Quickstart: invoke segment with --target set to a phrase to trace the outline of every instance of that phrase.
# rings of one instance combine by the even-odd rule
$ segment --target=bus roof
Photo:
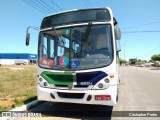
[[[106,7],[107,8],[97,8],[81,9],[77,9],[66,11],[61,12],[44,17],[44,18],[41,25],[41,29],[45,29],[46,28],[58,26],[71,24],[75,23],[79,23],[94,22],[104,22],[112,20],[112,13],[110,8]]]
[[[102,9],[106,9],[110,10],[110,8],[109,7],[105,7],[99,8],[100,7],[96,7],[94,8],[89,8],[81,9],[77,9],[67,10],[55,13],[45,16],[44,18],[56,15],[70,12],[78,11],[89,10],[93,10]]]

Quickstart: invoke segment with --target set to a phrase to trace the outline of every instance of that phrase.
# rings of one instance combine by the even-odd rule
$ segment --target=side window
[[[52,38],[50,41],[50,58],[54,59],[54,40]]]
[[[42,67],[48,68],[52,68],[52,67],[54,64],[54,59],[55,55],[54,50],[54,39],[52,39],[52,36],[44,34],[43,32],[41,35],[40,33],[41,37],[40,35],[42,42],[41,40],[40,47],[42,49],[39,49],[39,54],[40,52],[39,57],[39,65]]]
[[[58,52],[57,50],[58,56],[62,56],[66,54],[68,54],[67,57],[70,57],[68,56],[69,54],[69,39],[62,36],[60,38],[59,36],[58,47]]]
[[[43,45],[43,55],[42,56],[46,58],[48,58],[47,51],[47,37],[44,36],[43,43],[42,47]]]
[[[58,52],[57,50],[58,54],[59,57],[64,55],[64,48],[60,46],[58,46]]]
[[[54,59],[54,41],[55,40],[51,39],[52,38],[48,36],[44,36],[43,39],[43,43],[42,48],[43,46],[43,50],[42,54],[43,52],[42,57],[52,59]]]
[[[69,39],[62,36],[59,37],[58,45],[64,47],[69,48]]]
[[[72,44],[72,49],[77,53],[81,52],[80,51],[80,45],[75,43],[74,41]]]

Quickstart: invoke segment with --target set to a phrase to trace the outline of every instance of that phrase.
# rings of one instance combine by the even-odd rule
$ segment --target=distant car
[[[129,63],[126,63],[125,66],[129,66]]]
[[[136,65],[136,67],[145,67],[145,64],[141,62],[137,62]]]
[[[139,65],[139,67],[146,67],[144,66],[146,65],[143,64]]]
[[[28,64],[27,60],[15,60],[15,65],[27,65]]]
[[[150,67],[154,65],[154,63],[150,63],[152,62],[148,63],[145,63],[145,67]]]

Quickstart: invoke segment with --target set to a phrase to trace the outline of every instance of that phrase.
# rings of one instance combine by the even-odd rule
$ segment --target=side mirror
[[[28,46],[30,41],[30,33],[27,33],[26,36],[26,46]]]
[[[121,38],[121,33],[120,28],[116,27],[118,28],[115,28],[115,36],[116,40],[120,40]]]
[[[117,52],[120,52],[121,50],[120,40],[116,40],[116,44]]]

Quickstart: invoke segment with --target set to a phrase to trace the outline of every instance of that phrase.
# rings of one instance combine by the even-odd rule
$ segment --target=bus
[[[113,106],[116,105],[118,96],[119,76],[119,64],[120,38],[121,37],[120,30],[118,26],[118,23],[114,17],[110,8],[106,7],[107,8],[99,8],[79,9],[67,11],[62,12],[47,16],[43,18],[40,28],[39,32],[38,47],[38,62],[37,95],[37,99],[41,101],[72,103],[84,104],[101,105]],[[27,33],[26,38],[26,45],[29,45],[30,35],[31,34]]]

